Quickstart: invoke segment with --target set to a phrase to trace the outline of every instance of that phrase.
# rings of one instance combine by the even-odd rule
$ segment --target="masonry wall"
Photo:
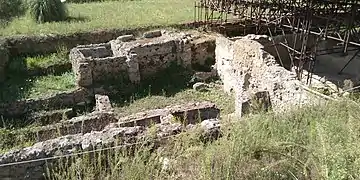
[[[81,87],[87,87],[110,80],[119,79],[123,79],[128,80],[133,83],[137,83],[146,78],[154,75],[158,72],[167,68],[172,64],[176,64],[184,67],[190,69],[195,65],[206,65],[208,59],[214,59],[215,39],[209,36],[189,33],[182,33],[166,32],[160,36],[149,38],[129,39],[130,36],[121,36],[113,40],[108,43],[83,46],[79,46],[71,50],[70,57],[76,79],[77,85]]]
[[[19,116],[31,111],[48,110],[58,109],[67,107],[71,107],[76,104],[82,102],[86,102],[90,100],[93,96],[93,92],[91,90],[83,89],[78,89],[73,91],[60,93],[56,94],[52,96],[35,99],[21,100],[12,102],[4,103],[0,103],[0,114],[6,117]]]
[[[272,108],[275,112],[282,112],[290,109],[294,106],[299,106],[310,103],[317,102],[317,99],[312,95],[303,89],[300,81],[296,80],[296,75],[278,64],[273,56],[264,50],[264,46],[260,42],[265,40],[260,36],[250,36],[238,38],[231,40],[224,37],[217,38],[216,43],[216,64],[220,77],[224,83],[224,90],[228,92],[234,91],[236,102],[235,102],[236,114],[241,116],[244,111],[244,105],[248,103],[254,95],[265,92],[269,95],[270,101]]]

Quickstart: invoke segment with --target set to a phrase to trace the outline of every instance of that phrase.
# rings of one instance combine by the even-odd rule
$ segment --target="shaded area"
[[[111,100],[118,104],[125,105],[130,103],[131,101],[153,95],[160,95],[168,97],[172,96],[177,93],[189,87],[188,84],[192,76],[193,72],[182,67],[174,64],[173,63],[170,67],[164,70],[160,71],[155,75],[151,77],[147,77],[140,82],[140,84],[136,85],[130,83],[125,79],[120,82],[119,81],[109,82],[115,89],[122,90],[112,95],[111,96]]]
[[[0,102],[7,102],[14,101],[26,98],[46,95],[48,93],[53,92],[57,92],[66,90],[75,86],[74,77],[72,77],[71,68],[71,64],[67,57],[67,52],[63,52],[46,55],[40,55],[32,57],[26,56],[21,56],[12,58],[9,63],[7,67],[6,80],[2,83],[0,83]]]

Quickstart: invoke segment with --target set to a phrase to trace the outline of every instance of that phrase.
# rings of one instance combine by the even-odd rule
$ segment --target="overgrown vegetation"
[[[38,34],[62,34],[103,29],[110,29],[114,28],[123,29],[135,28],[148,26],[165,25],[181,23],[191,21],[193,18],[193,0],[184,0],[180,1],[176,0],[143,0],[141,1],[118,1],[94,3],[76,4],[67,3],[67,6],[69,18],[65,21],[39,24],[33,21],[31,17],[28,15],[15,19],[4,28],[0,30],[0,36],[5,36],[17,34],[31,35]]]
[[[360,111],[359,106],[346,102],[341,102],[319,107],[310,107],[282,115],[266,114],[260,114],[248,117],[241,121],[236,120],[223,126],[223,136],[213,143],[204,144],[192,133],[185,134],[175,138],[166,145],[157,150],[151,150],[151,146],[140,146],[134,154],[124,149],[97,153],[97,158],[90,158],[86,155],[80,158],[66,160],[76,162],[69,166],[58,166],[55,171],[49,172],[54,179],[66,179],[70,180],[80,178],[85,180],[90,179],[198,179],[325,179],[333,180],[346,179],[360,179],[360,157],[359,144],[357,140],[360,134],[360,123],[357,119]],[[163,158],[169,158],[168,169],[164,168]],[[108,164],[103,160],[109,160]]]
[[[9,21],[17,16],[23,15],[25,12],[25,6],[23,2],[23,0],[0,0],[0,26]]]
[[[67,17],[67,12],[65,4],[63,3],[59,0],[29,0],[29,6],[30,14],[33,20],[36,22],[40,23],[58,21],[62,21],[66,19]]]
[[[33,77],[29,77],[25,75],[13,74],[9,75],[8,80],[3,83],[0,90],[0,102],[5,102],[23,99],[30,98],[34,98],[43,97],[47,95],[62,92],[71,90],[76,88],[75,85],[75,80],[74,76],[72,72],[66,72],[59,75],[52,75]]]
[[[24,62],[27,69],[29,69],[46,68],[50,66],[66,64],[66,63],[70,63],[70,61],[68,55],[69,50],[63,47],[59,47],[61,48],[58,48],[57,53],[53,53],[48,55],[39,55],[32,57],[19,57],[26,60],[21,61]]]

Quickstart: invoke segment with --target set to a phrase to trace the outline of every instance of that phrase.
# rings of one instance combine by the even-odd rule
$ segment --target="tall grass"
[[[147,148],[140,148],[133,154],[129,155],[125,149],[98,154],[95,162],[93,158],[85,157],[69,160],[76,162],[71,165],[60,166],[54,171],[49,171],[53,179],[75,179],[81,177],[81,179],[185,179],[273,179],[326,179],[330,180],[349,179],[360,179],[360,145],[357,140],[360,135],[360,122],[356,119],[360,116],[359,106],[345,102],[340,102],[318,107],[311,107],[280,116],[272,114],[260,114],[249,117],[240,121],[236,121],[223,126],[224,136],[213,143],[203,144],[194,133],[184,134],[159,149],[151,151]],[[168,158],[168,169],[163,168],[163,158]]]

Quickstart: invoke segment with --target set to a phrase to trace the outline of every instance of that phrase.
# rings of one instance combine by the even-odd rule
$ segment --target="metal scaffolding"
[[[341,73],[345,68],[360,52],[360,36],[359,32],[360,18],[360,1],[354,0],[197,0],[195,3],[195,12],[194,19],[195,23],[206,25],[213,25],[217,26],[226,23],[233,22],[237,22],[244,28],[253,28],[254,34],[267,34],[271,36],[280,35],[284,35],[285,41],[278,43],[287,49],[291,60],[291,68],[296,67],[297,74],[301,79],[304,64],[308,65],[310,75],[308,77],[308,81],[313,71],[316,59],[319,56],[332,53],[342,53],[346,54],[350,51],[357,51],[339,73]],[[336,48],[328,49],[317,49],[317,45],[322,41],[329,39],[339,42]],[[290,35],[292,39],[292,44],[287,40],[285,34]],[[309,43],[309,36],[315,37],[315,42]]]

